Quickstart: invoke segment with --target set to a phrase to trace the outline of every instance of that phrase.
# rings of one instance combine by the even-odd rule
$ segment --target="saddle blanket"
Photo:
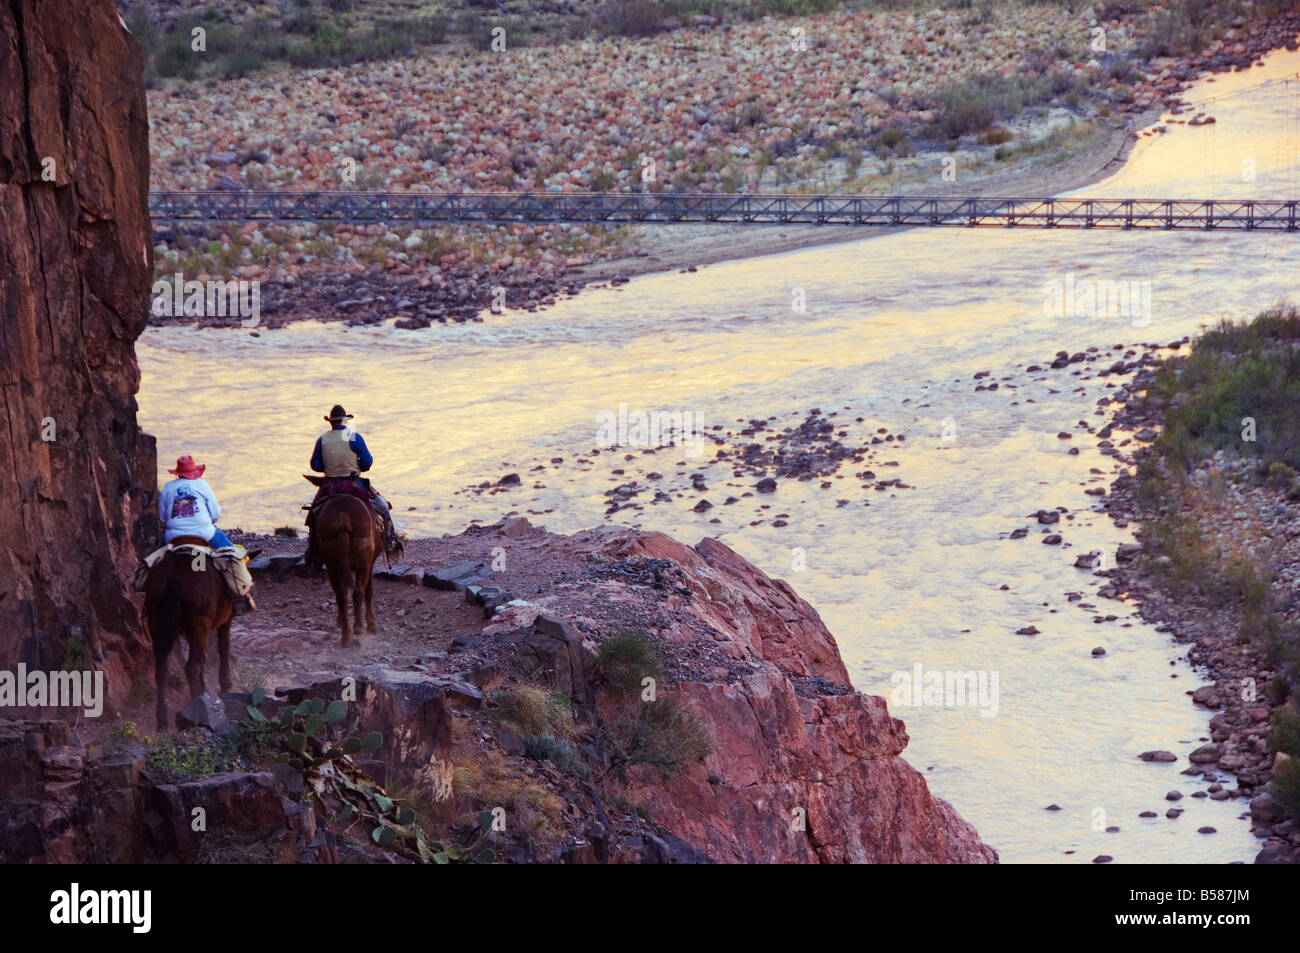
[[[222,576],[227,586],[236,597],[243,597],[250,592],[254,583],[246,565],[246,550],[238,544],[215,549],[197,544],[173,544],[169,543],[150,553],[137,570],[133,578],[134,589],[143,592],[150,571],[167,553],[175,551],[211,559],[213,565]]]

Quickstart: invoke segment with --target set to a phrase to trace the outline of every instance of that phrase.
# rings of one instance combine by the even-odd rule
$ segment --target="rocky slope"
[[[143,329],[153,261],[148,211],[148,124],[139,50],[109,0],[5,0],[0,5],[0,345],[0,378],[5,414],[0,444],[0,669],[22,662],[43,669],[56,668],[68,651],[84,652],[107,673],[109,692],[122,691],[147,653],[135,608],[121,582],[134,563],[156,477],[153,440],[138,430],[134,397],[139,377],[132,343]]]
[[[703,636],[730,661],[681,681],[678,688],[706,716],[715,747],[706,764],[663,786],[645,778],[637,786],[654,815],[679,836],[722,860],[750,862],[776,861],[901,863],[992,862],[997,856],[947,803],[931,795],[922,776],[899,757],[909,741],[903,722],[889,715],[884,699],[854,692],[834,641],[814,609],[781,580],[773,580],[713,538],[689,548],[660,534],[613,533],[592,535],[592,550],[620,561],[669,560],[681,574],[683,584],[661,604],[687,611],[662,632],[675,649],[689,651]],[[806,815],[807,831],[791,821]]]
[[[1106,510],[1118,523],[1141,522],[1140,544],[1121,548],[1118,565],[1107,572],[1109,593],[1136,601],[1142,617],[1188,648],[1188,657],[1211,683],[1188,693],[1193,703],[1212,712],[1208,742],[1193,752],[1183,773],[1223,782],[1210,789],[1210,797],[1248,801],[1253,832],[1265,842],[1256,863],[1300,863],[1300,826],[1280,789],[1293,756],[1277,744],[1288,716],[1294,720],[1295,644],[1300,608],[1295,595],[1300,568],[1300,526],[1294,509],[1300,494],[1292,468],[1266,462],[1280,445],[1264,427],[1259,450],[1243,439],[1214,450],[1198,450],[1185,462],[1178,457],[1178,422],[1171,440],[1170,423],[1189,402],[1187,392],[1168,392],[1169,376],[1185,373],[1186,359],[1173,354],[1158,368],[1136,376],[1110,424],[1150,442],[1135,453],[1135,471],[1122,473],[1112,486]],[[1293,397],[1278,390],[1269,395],[1275,406],[1253,411],[1266,421],[1270,412],[1290,417]],[[1241,351],[1224,360],[1225,367],[1250,367],[1259,354],[1239,345]],[[1236,391],[1197,383],[1191,387],[1229,401]],[[1192,355],[1208,350],[1203,337],[1192,344]],[[1276,320],[1295,324],[1295,313],[1282,312]],[[1236,422],[1243,413],[1224,411],[1224,419]]]
[[[900,756],[909,737],[881,699],[853,691],[833,638],[810,605],[714,539],[690,548],[659,534],[609,528],[560,537],[515,519],[455,536],[412,543],[413,562],[430,570],[398,567],[377,579],[381,631],[354,649],[339,648],[327,586],[293,568],[301,544],[269,538],[257,543],[280,549],[257,562],[259,613],[237,620],[232,639],[238,692],[187,710],[209,745],[235,736],[223,720],[241,720],[254,685],[267,685],[270,715],[307,697],[342,699],[347,678],[359,685],[352,733],[380,732],[384,745],[357,765],[417,812],[427,833],[441,842],[462,843],[483,811],[501,810],[505,828],[492,836],[497,857],[513,862],[875,862],[926,863],[996,862],[997,856]],[[10,859],[210,860],[270,843],[268,859],[309,862],[388,860],[318,808],[305,818],[301,781],[283,765],[245,761],[176,777],[173,739],[131,740],[130,718],[145,718],[146,698],[110,731],[110,718],[75,739],[46,723],[0,734],[0,783],[18,795],[0,818],[0,851]],[[221,819],[196,839],[184,823],[193,804],[219,804]],[[141,819],[138,828],[95,808],[95,790]]]

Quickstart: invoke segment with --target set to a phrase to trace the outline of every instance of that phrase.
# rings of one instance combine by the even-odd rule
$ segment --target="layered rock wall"
[[[125,579],[152,528],[148,510],[156,482],[154,441],[137,428],[135,394],[140,380],[133,345],[145,326],[153,249],[148,210],[148,128],[140,51],[109,0],[0,0],[0,404],[0,669],[13,669],[19,661],[44,670],[59,668],[80,643],[94,665],[107,671],[108,692],[119,699],[148,661],[148,648]]]

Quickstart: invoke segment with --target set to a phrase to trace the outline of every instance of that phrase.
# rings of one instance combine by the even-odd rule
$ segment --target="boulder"
[[[151,815],[146,817],[154,851],[164,858],[184,863],[199,862],[205,841],[220,835],[221,841],[244,862],[291,863],[297,859],[297,848],[289,834],[290,826],[286,806],[273,775],[268,772],[231,772],[192,778],[175,783],[159,783],[150,790]],[[193,830],[197,808],[201,808],[205,830]]]
[[[526,517],[515,517],[506,520],[501,524],[500,533],[509,538],[519,538],[528,535],[532,530],[532,526]]]
[[[1219,692],[1215,685],[1206,685],[1195,690],[1192,694],[1192,699],[1194,703],[1202,705],[1208,708],[1215,709],[1220,708],[1221,700]]]
[[[1265,846],[1257,855],[1254,864],[1296,864],[1296,853],[1295,849],[1280,843]]]
[[[302,555],[294,553],[283,553],[256,557],[247,564],[250,574],[255,577],[262,576],[271,576],[277,581],[283,581],[296,566],[303,562]]]
[[[448,591],[463,590],[468,586],[478,584],[491,577],[493,573],[486,563],[473,560],[466,560],[453,563],[447,566],[428,570],[424,572],[422,580],[424,586],[435,589]]]
[[[1217,762],[1221,756],[1223,750],[1221,745],[1216,743],[1208,743],[1197,748],[1189,754],[1189,761],[1202,764]]]
[[[208,691],[192,699],[176,713],[175,720],[178,729],[183,730],[190,728],[204,728],[215,733],[223,733],[230,730],[232,726],[222,699]]]
[[[1271,793],[1264,792],[1250,801],[1250,809],[1253,822],[1260,825],[1270,825],[1277,822],[1283,818],[1284,814],[1282,806]]]
[[[422,580],[420,573],[410,565],[403,564],[387,568],[380,568],[376,567],[373,571],[374,578],[414,585],[419,584]]]
[[[531,628],[517,631],[511,638],[523,664],[558,692],[570,695],[577,703],[589,706],[594,703],[594,692],[590,682],[595,672],[596,662],[595,652],[572,623],[564,619],[543,613],[537,616]]]
[[[1163,750],[1149,750],[1138,755],[1139,759],[1145,762],[1154,762],[1171,763],[1177,761],[1177,756],[1171,752]]]

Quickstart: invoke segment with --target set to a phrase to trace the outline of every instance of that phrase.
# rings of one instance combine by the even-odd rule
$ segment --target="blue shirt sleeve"
[[[324,468],[321,453],[321,442],[319,437],[316,441],[310,463],[310,467],[313,471],[320,472],[324,472]]]
[[[356,453],[358,458],[360,471],[365,472],[369,470],[373,463],[373,457],[368,449],[362,436],[358,433],[354,433],[350,442],[350,448]]]

